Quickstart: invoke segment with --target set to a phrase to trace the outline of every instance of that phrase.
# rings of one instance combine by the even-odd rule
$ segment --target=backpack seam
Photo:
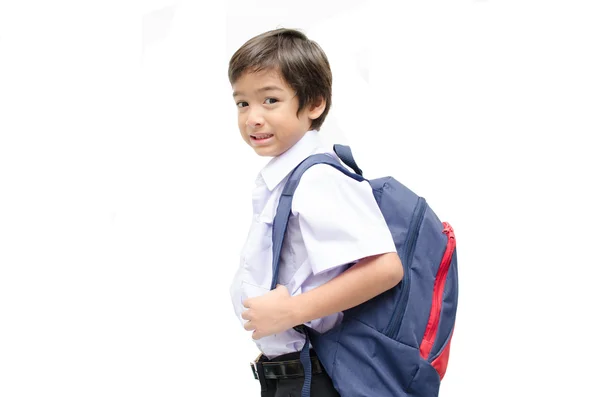
[[[337,365],[337,356],[340,344],[339,341],[344,330],[346,326],[347,321],[342,321],[341,328],[339,332],[338,333],[336,340],[335,352],[334,353],[332,362],[333,362],[332,372],[331,376],[332,380],[334,379],[334,375],[336,371]]]
[[[419,348],[416,346],[412,346],[397,339],[391,337],[387,335],[383,332],[379,330],[359,319],[354,317],[348,320],[353,320],[358,322],[382,335],[386,338],[390,340],[398,343],[407,347],[418,350]]]

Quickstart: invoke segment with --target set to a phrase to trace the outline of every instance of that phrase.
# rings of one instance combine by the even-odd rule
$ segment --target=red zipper
[[[443,225],[444,226],[443,233],[447,234],[448,240],[447,245],[439,268],[435,280],[433,293],[432,308],[423,339],[420,346],[420,354],[422,358],[427,359],[430,353],[434,343],[439,323],[444,289],[448,272],[456,244],[453,228],[448,223],[444,222]]]

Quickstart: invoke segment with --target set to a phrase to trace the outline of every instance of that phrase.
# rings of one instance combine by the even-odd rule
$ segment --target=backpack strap
[[[336,143],[333,148],[337,156],[348,166],[353,169],[355,173],[361,176],[363,175],[362,170],[358,166],[356,162],[353,157],[352,152],[349,146],[341,145]]]
[[[272,280],[271,289],[275,288],[277,284],[281,251],[288,222],[291,212],[293,195],[297,187],[304,172],[316,164],[327,164],[337,169],[352,178],[358,181],[363,181],[362,172],[356,165],[349,150],[349,147],[342,147],[341,151],[346,160],[340,156],[345,163],[359,173],[357,175],[351,172],[330,155],[324,154],[317,154],[310,156],[301,163],[293,170],[284,187],[278,205],[273,224],[272,236],[273,246]],[[309,341],[308,332],[304,324],[294,328],[305,336],[305,342],[300,354],[300,360],[303,366],[305,377],[301,397],[310,397],[310,387],[312,379],[312,368],[309,351]],[[346,161],[351,160],[351,165]],[[339,156],[338,151],[334,149]]]
[[[289,218],[291,212],[293,196],[302,176],[306,170],[317,164],[327,164],[337,169],[352,178],[360,182],[365,180],[363,176],[352,173],[331,156],[324,154],[317,154],[308,157],[293,170],[284,187],[279,201],[275,217],[273,222],[272,239],[273,246],[272,279],[271,289],[275,288],[277,283],[279,268],[279,261],[284,238]]]

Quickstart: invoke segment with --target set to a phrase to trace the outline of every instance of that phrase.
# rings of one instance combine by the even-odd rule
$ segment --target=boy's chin
[[[267,148],[253,147],[254,150],[256,154],[262,157],[276,157],[280,155],[281,153],[276,150],[277,149],[271,148]]]

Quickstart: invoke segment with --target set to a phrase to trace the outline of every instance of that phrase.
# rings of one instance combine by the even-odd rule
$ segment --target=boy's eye
[[[237,107],[241,108],[249,105],[247,104],[249,103],[242,101],[236,103]]]
[[[268,98],[264,101],[268,104],[273,104],[277,102],[278,102],[278,100],[274,98]]]

